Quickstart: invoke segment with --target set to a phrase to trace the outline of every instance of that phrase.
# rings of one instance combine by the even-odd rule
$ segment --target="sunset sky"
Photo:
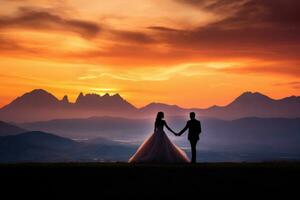
[[[300,94],[300,0],[294,0],[106,0],[0,0],[0,106],[7,104],[17,96],[36,88],[43,88],[60,98],[66,93],[73,102],[81,91],[85,93],[111,94],[118,93],[139,108],[151,102],[160,102],[179,105],[183,107],[207,107],[213,105],[225,105],[245,91],[257,91],[276,98]]]

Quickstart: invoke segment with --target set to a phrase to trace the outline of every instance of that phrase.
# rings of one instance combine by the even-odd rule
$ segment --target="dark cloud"
[[[160,26],[151,26],[146,28],[149,28],[147,29],[159,31],[170,32],[177,32],[180,30],[171,28]]]
[[[286,66],[279,66],[275,65],[267,66],[254,66],[238,67],[234,67],[230,68],[222,69],[220,71],[233,73],[242,74],[278,74],[292,76],[296,77],[300,77],[300,71],[299,62],[298,65]]]
[[[173,0],[181,3],[214,13],[223,17],[220,21],[192,29],[176,29],[172,27],[154,26],[146,27],[147,31],[126,31],[106,28],[104,38],[110,41],[110,46],[104,48],[100,41],[95,41],[93,50],[84,51],[78,53],[68,52],[66,56],[70,56],[72,60],[78,59],[83,61],[121,65],[150,65],[154,64],[161,65],[175,64],[187,62],[218,61],[230,60],[232,58],[250,58],[266,60],[271,60],[278,63],[285,63],[282,61],[299,61],[300,51],[300,0]],[[63,13],[58,14],[54,11],[25,8],[20,10],[19,14],[13,17],[0,17],[0,29],[13,27],[22,28],[73,32],[88,38],[95,37],[102,29],[97,23],[65,17]],[[268,66],[251,66],[239,68],[231,68],[224,71],[230,73],[255,73],[268,74],[273,73],[300,76],[299,65],[293,65],[288,67]],[[0,38],[0,47],[9,50],[25,48],[20,44],[14,43]]]
[[[254,18],[258,21],[268,21],[290,23],[296,22],[299,23],[299,12],[298,12],[300,4],[299,0],[174,0],[181,3],[215,12],[221,15],[226,15],[229,13],[219,13],[225,9],[231,9],[232,12],[237,14],[231,17],[234,18],[238,17],[241,21]],[[258,16],[262,18],[257,18]]]
[[[241,28],[245,28],[249,27],[258,28],[260,27],[265,28],[269,28],[281,26],[291,30],[298,27],[295,26],[300,25],[300,16],[299,11],[300,5],[300,1],[296,0],[284,0],[286,1],[278,0],[247,0],[245,3],[241,4],[235,8],[236,10],[233,15],[220,23],[219,25],[223,25],[226,27]],[[224,2],[231,2],[236,5],[237,0],[226,1],[217,1],[213,7],[214,10],[218,10],[221,9]]]
[[[112,31],[115,38],[119,39],[122,42],[130,42],[146,44],[154,43],[155,42],[154,38],[153,38],[145,33],[140,32],[128,31]]]
[[[211,11],[219,12],[221,11],[225,12],[226,10],[227,12],[232,10],[233,9],[238,8],[245,4],[245,3],[249,1],[250,0],[176,0],[177,2],[192,6]]]
[[[247,0],[243,1],[239,0],[175,0],[182,3],[212,12],[225,17],[221,20],[207,25],[192,29],[175,29],[171,27],[153,26],[147,28],[155,33],[155,39],[173,50],[177,50],[183,55],[176,55],[183,59],[188,59],[192,60],[197,58],[199,62],[204,59],[211,60],[218,60],[234,58],[250,58],[266,60],[287,61],[298,61],[300,54],[300,1],[296,0]],[[286,74],[294,76],[300,76],[299,65],[294,65],[289,67],[284,66],[280,67],[276,66],[253,66],[249,67],[228,69],[226,72],[235,73],[257,73],[268,74],[273,73],[282,74]]]
[[[0,35],[0,52],[7,51],[13,51],[17,49],[22,49],[23,47],[19,44],[13,40],[10,39],[6,37]]]
[[[76,54],[72,53],[68,55],[69,59],[74,60],[78,59],[87,60],[91,63],[96,63],[107,64],[111,65],[133,67],[163,65],[172,65],[185,62],[187,60],[193,62],[193,55],[180,50],[175,49],[170,51],[157,51],[157,48],[153,47],[150,45],[142,45],[139,43],[117,43],[113,45],[104,49],[100,47],[97,49],[89,51],[80,52]]]
[[[3,55],[5,54],[10,55],[15,55],[19,53],[20,52],[22,52],[23,53],[18,56],[24,57],[22,56],[33,55],[42,54],[43,52],[43,50],[35,47],[36,48],[29,47],[26,45],[14,39],[4,36],[0,35],[0,54]]]
[[[252,57],[266,59],[294,59],[298,60],[300,55],[300,0],[247,0],[243,1],[239,0],[175,0],[188,5],[193,6],[213,12],[219,15],[224,16],[223,20],[201,27],[190,30],[177,30],[170,27],[163,27],[159,26],[147,27],[157,32],[157,39],[175,49],[185,49],[199,54],[199,57],[211,56],[211,52],[215,52],[215,57],[233,56],[240,57]]]
[[[17,16],[11,17],[4,16],[0,17],[0,28],[16,28],[35,29],[39,29],[57,31],[65,31],[74,32],[79,34],[84,37],[93,37],[97,35],[101,30],[100,26],[97,24],[92,22],[74,19],[65,18],[55,14],[46,11],[40,10],[36,10],[29,8],[22,8]]]

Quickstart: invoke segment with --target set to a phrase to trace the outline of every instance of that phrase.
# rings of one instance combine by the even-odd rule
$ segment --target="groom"
[[[195,120],[196,114],[193,112],[191,112],[190,115],[190,119],[187,123],[184,129],[177,134],[175,135],[180,136],[188,129],[189,129],[188,140],[190,141],[192,153],[192,158],[191,162],[194,163],[196,163],[196,147],[197,143],[199,140],[199,136],[202,131],[201,128],[201,123],[196,118]]]

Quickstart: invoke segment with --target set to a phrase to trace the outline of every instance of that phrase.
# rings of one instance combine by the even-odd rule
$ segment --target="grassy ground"
[[[189,196],[196,195],[200,197],[205,194],[230,193],[236,194],[241,192],[245,195],[249,195],[261,192],[269,192],[273,194],[281,192],[286,194],[290,194],[298,191],[300,178],[300,163],[218,163],[190,165],[131,165],[123,163],[69,163],[67,164],[22,164],[0,165],[1,190],[13,194],[18,191],[25,195],[49,195],[57,197],[66,196],[75,196],[79,195],[87,197],[93,194],[99,197],[108,196],[152,197],[163,196],[170,197]]]

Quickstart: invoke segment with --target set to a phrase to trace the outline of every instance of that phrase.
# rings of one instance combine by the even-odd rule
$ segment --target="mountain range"
[[[300,117],[300,97],[294,96],[276,100],[257,92],[246,92],[242,94],[229,104],[225,106],[213,106],[205,109],[197,108],[190,109],[182,108],[176,105],[171,105],[160,103],[151,103],[141,108],[136,107],[127,101],[118,94],[112,95],[106,94],[102,96],[95,94],[86,94],[80,93],[76,101],[73,103],[68,100],[68,96],[65,96],[60,100],[50,93],[42,89],[38,89],[27,93],[17,98],[7,105],[0,109],[0,120],[8,122],[24,122],[45,121],[54,119],[75,118],[83,118],[95,116],[107,116],[133,118],[138,118],[153,117],[159,111],[164,111],[166,115],[173,116],[178,116],[185,115],[192,111],[203,117],[209,117],[230,120],[247,117],[256,117],[269,118],[276,117],[295,118]]]

